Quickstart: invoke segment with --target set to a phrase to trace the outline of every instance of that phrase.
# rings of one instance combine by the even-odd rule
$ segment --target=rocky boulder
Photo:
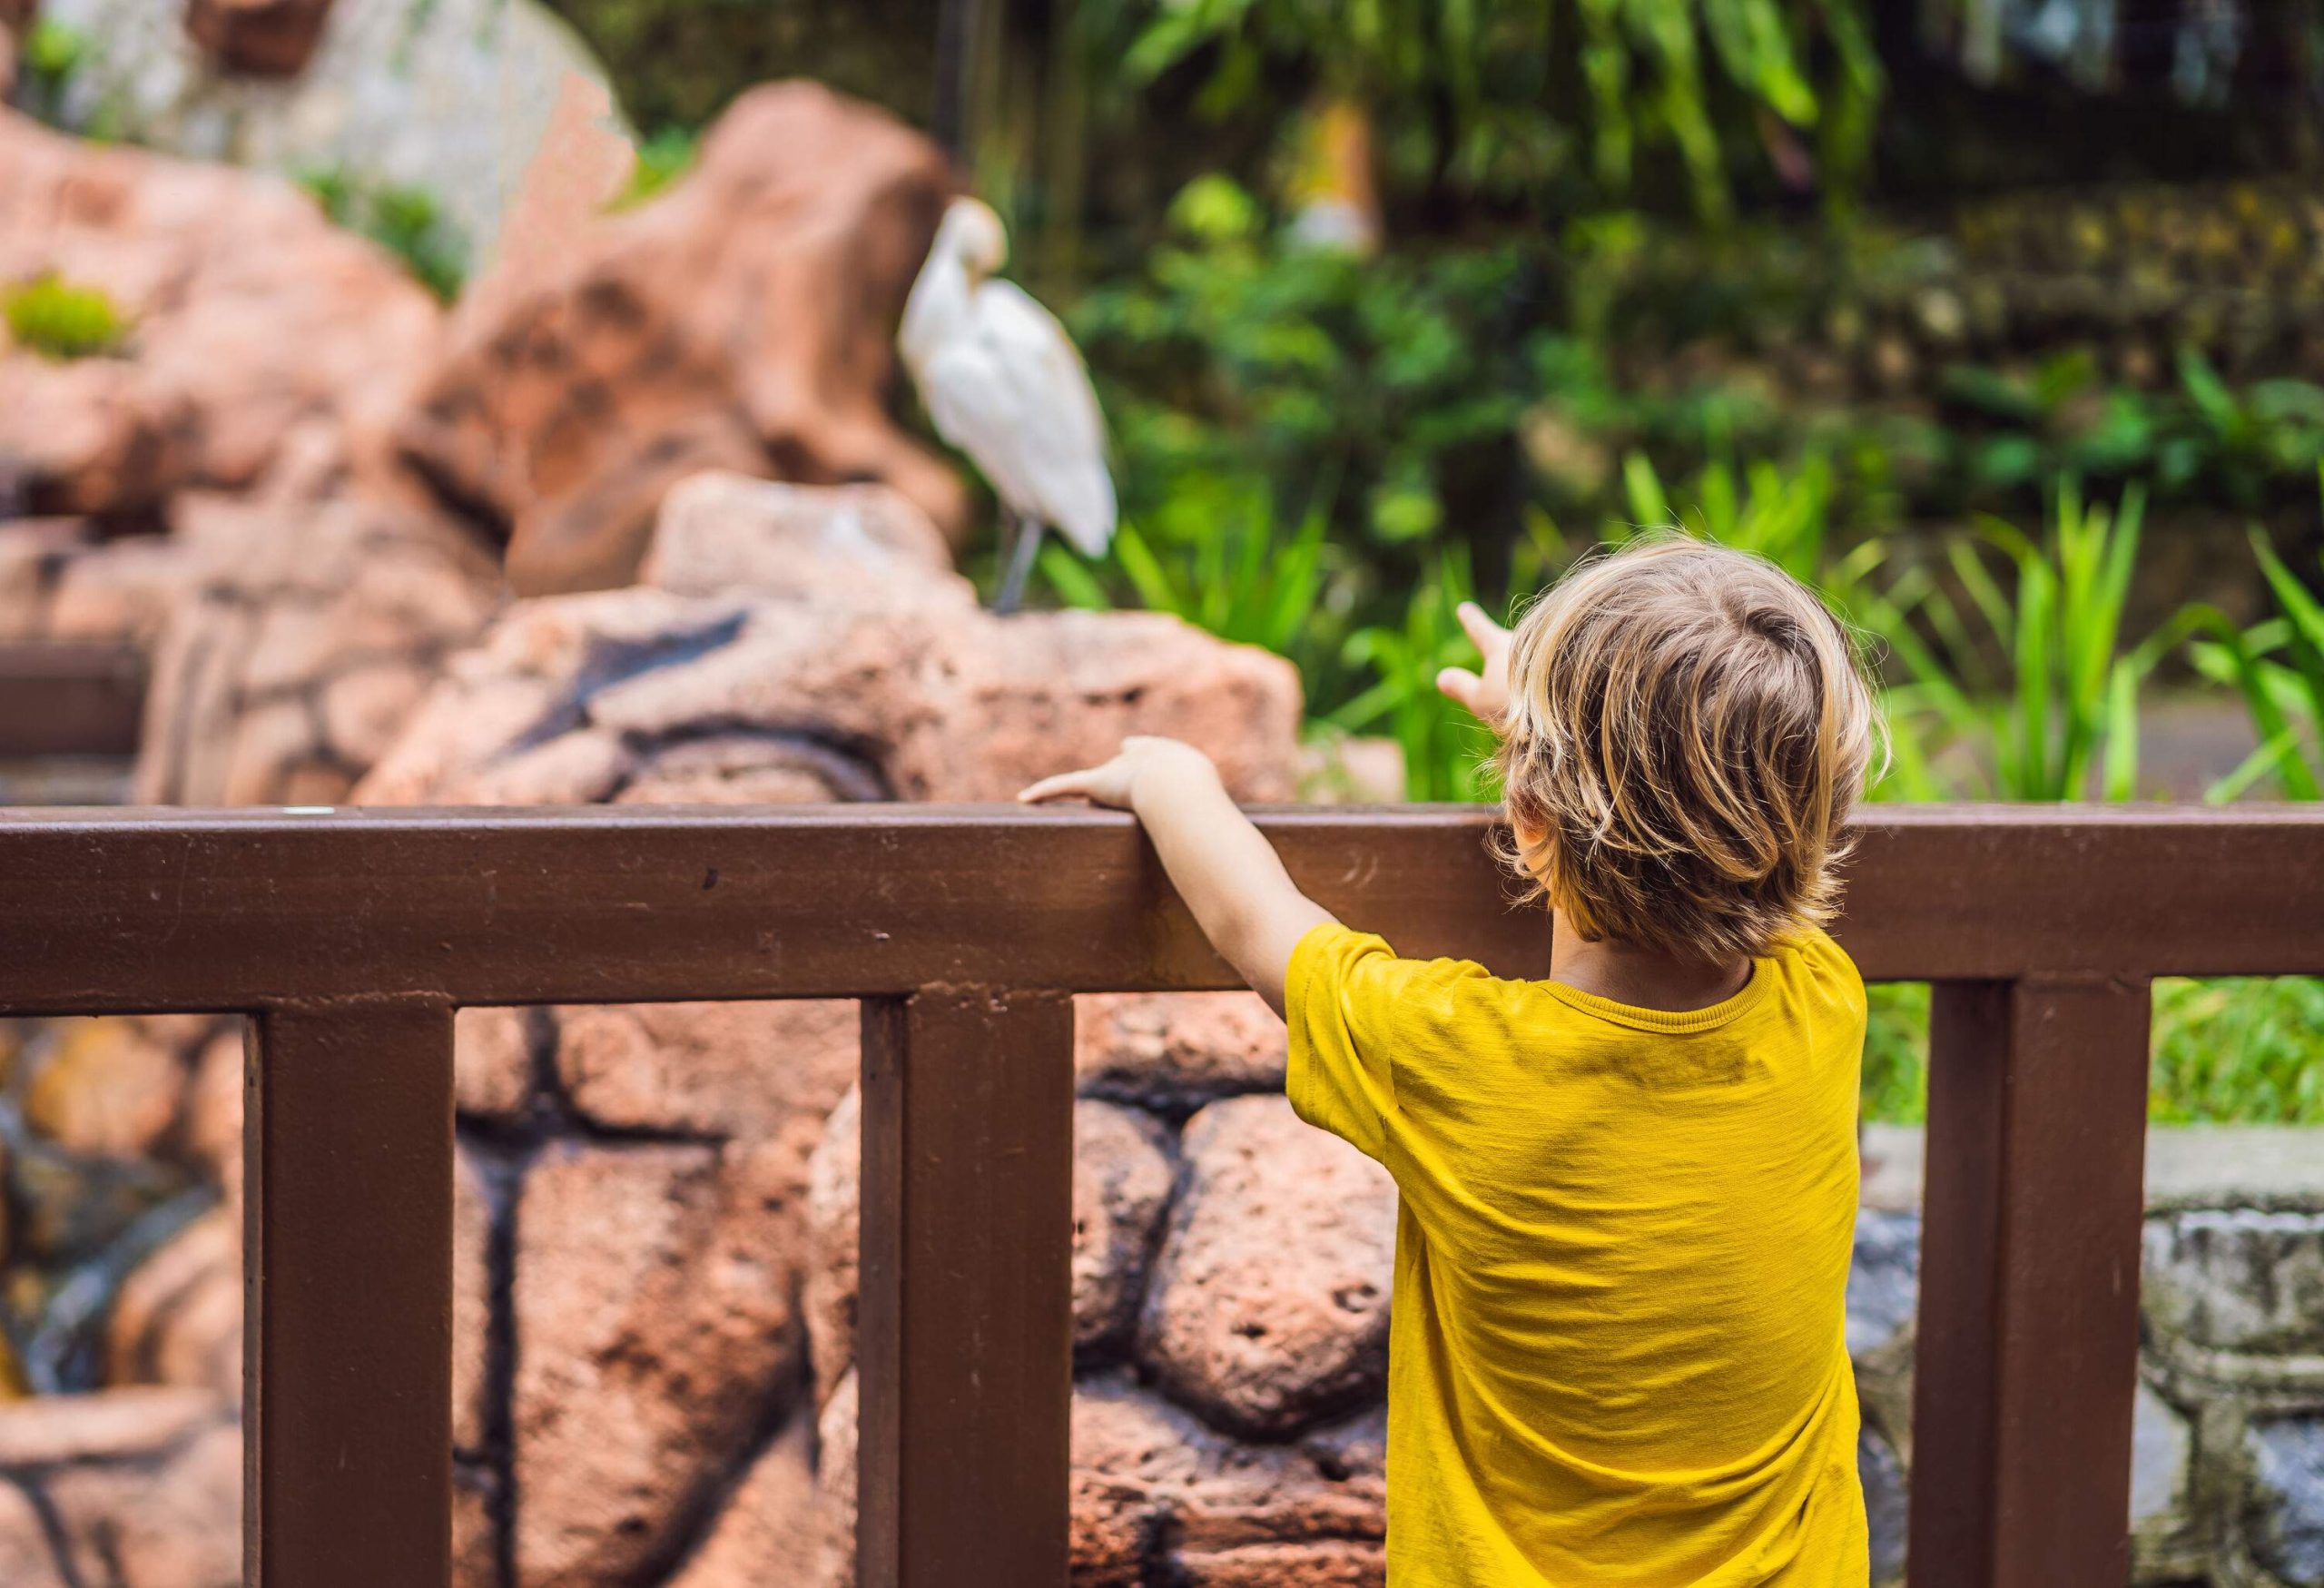
[[[1340,1142],[1299,1124],[1280,1095],[1222,1100],[1196,1114],[1181,1135],[1157,1116],[1086,1096],[1076,1104],[1072,1269],[1078,1379],[1072,1414],[1072,1546],[1076,1583],[1135,1587],[1166,1582],[1329,1588],[1381,1581],[1384,1365],[1395,1196],[1384,1172]],[[855,1265],[860,1190],[860,1107],[853,1094],[835,1113],[809,1172],[812,1268],[806,1283],[807,1328],[820,1412],[820,1452],[808,1458],[778,1444],[766,1458],[781,1470],[746,1480],[731,1529],[805,1548],[797,1581],[822,1585],[852,1582]],[[1111,1023],[1112,1011],[1085,1000],[1077,1018],[1085,1038]],[[803,1459],[814,1476],[812,1497],[797,1469]]]
[[[695,169],[655,202],[595,221],[518,291],[478,283],[491,311],[462,316],[455,345],[399,427],[403,452],[443,494],[507,538],[507,569],[519,590],[547,593],[622,586],[636,572],[665,492],[684,476],[714,467],[812,484],[885,480],[947,528],[960,525],[963,496],[950,470],[895,428],[884,409],[894,372],[893,330],[954,181],[937,146],[886,114],[804,82],[758,88],[737,100],[704,138]]]
[[[270,472],[288,441],[316,422],[335,432],[380,433],[398,413],[438,349],[442,317],[435,302],[382,251],[329,222],[310,199],[279,180],[178,161],[124,145],[99,146],[61,135],[12,113],[0,112],[0,283],[55,282],[103,294],[122,329],[118,344],[91,356],[57,360],[19,347],[0,350],[0,379],[13,397],[0,410],[0,518],[23,513],[94,517],[111,528],[165,527],[172,497],[187,488],[250,489]]]
[[[368,804],[596,803],[652,797],[656,785],[734,783],[823,799],[1007,800],[1033,777],[1108,756],[1126,733],[1163,733],[1209,747],[1241,798],[1288,798],[1297,772],[1298,682],[1290,665],[1256,649],[1226,646],[1166,615],[1061,612],[998,617],[979,608],[966,582],[893,547],[926,540],[925,525],[888,541],[862,528],[867,501],[898,522],[911,510],[897,497],[825,492],[820,515],[800,511],[797,496],[768,498],[697,483],[676,494],[645,562],[656,585],[518,602],[455,660],[359,792]],[[734,504],[714,533],[696,518],[697,490]],[[873,547],[854,564],[816,549],[847,538]]]
[[[52,1399],[15,1407],[0,1415],[0,1579],[15,1588],[65,1588],[99,1582],[123,1588],[231,1588],[241,1580],[241,1438],[230,1406],[211,1394],[190,1389],[122,1389],[93,1396]]]
[[[477,633],[500,597],[493,562],[464,529],[415,498],[351,492],[316,501],[190,497],[181,506],[194,574],[157,640],[134,792],[140,803],[196,804],[331,804],[343,799],[398,735],[452,651]]]
[[[109,540],[82,518],[35,518],[0,523],[0,640],[107,642],[151,646],[166,623],[172,605],[192,578],[191,552],[182,541],[154,534]]]

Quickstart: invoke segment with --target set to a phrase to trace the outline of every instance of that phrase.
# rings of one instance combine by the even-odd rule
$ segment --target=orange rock
[[[34,1128],[61,1144],[85,1152],[133,1158],[150,1151],[172,1127],[186,1087],[186,1072],[177,1053],[129,1019],[93,1018],[60,1021],[57,1041],[42,1061],[25,1098],[25,1118]]]
[[[811,1416],[796,1415],[750,1468],[692,1560],[670,1581],[669,1588],[763,1588],[778,1583],[787,1588],[812,1588],[827,1549],[828,1524],[819,1514],[813,1463],[814,1424]]]
[[[492,1493],[489,1475],[465,1463],[455,1466],[451,1518],[454,1588],[498,1588],[497,1534],[491,1506]]]
[[[1223,1096],[1282,1089],[1288,1041],[1283,1022],[1254,993],[1231,992],[1148,995],[1093,994],[1076,999],[1076,1072],[1080,1091],[1128,1102],[1167,1116],[1181,1117]]]
[[[155,1464],[118,1463],[72,1467],[47,1479],[43,1487],[57,1516],[78,1583],[121,1583],[122,1588],[229,1588],[241,1578],[241,1431],[229,1416],[214,1414],[212,1425]]]
[[[246,1046],[241,1023],[237,1021],[207,1041],[195,1059],[185,1113],[185,1145],[224,1191],[237,1220],[240,1217],[242,1180],[242,1138]]]
[[[693,1512],[718,1494],[757,1429],[783,1401],[803,1366],[803,1340],[793,1305],[802,1243],[795,1149],[780,1142],[760,1147],[558,1144],[532,1167],[518,1201],[515,1292],[517,1366],[513,1405],[518,1572],[523,1582],[548,1585],[630,1582],[668,1550]]]
[[[1129,733],[1183,737],[1209,751],[1240,798],[1286,799],[1295,784],[1299,686],[1290,664],[1255,648],[1226,645],[1167,615],[1064,612],[1000,618],[975,607],[948,574],[911,584],[894,584],[881,605],[744,596],[687,598],[654,587],[537,599],[511,606],[434,688],[356,796],[363,804],[551,804],[614,801],[633,786],[697,779],[691,748],[706,735],[783,747],[781,769],[820,778],[839,795],[869,791],[922,800],[1006,800],[1037,776],[1108,757]]]
[[[52,1549],[40,1514],[26,1492],[13,1484],[0,1483],[0,1581],[15,1588],[70,1588]],[[5,30],[0,30],[0,54],[5,54]]]
[[[1187,1180],[1148,1287],[1136,1350],[1167,1392],[1220,1427],[1261,1439],[1285,1436],[1324,1416],[1378,1399],[1385,1386],[1390,1287],[1396,1217],[1395,1188],[1385,1170],[1345,1144],[1299,1122],[1283,1097],[1253,1097],[1214,1103],[1190,1120],[1183,1142]]]
[[[123,1282],[107,1323],[106,1382],[111,1385],[160,1384],[205,1388],[230,1401],[240,1397],[241,1376],[242,1269],[239,1216],[231,1209],[222,1208],[193,1222],[135,1268]]]
[[[337,804],[396,735],[448,652],[474,636],[498,600],[498,576],[466,530],[428,510],[375,493],[317,502],[184,500],[188,534],[199,543],[200,570],[158,642],[134,788],[144,804]]]
[[[509,261],[525,284],[478,283],[487,311],[461,317],[455,345],[399,428],[403,452],[447,498],[489,518],[507,538],[511,581],[524,592],[608,588],[632,579],[665,491],[687,475],[714,467],[821,484],[883,479],[949,528],[962,523],[964,495],[949,468],[894,428],[884,408],[894,373],[893,329],[953,182],[937,146],[885,113],[804,82],[760,87],[736,100],[704,138],[696,166],[675,188],[639,209],[599,218],[556,250],[553,271],[531,250]]]
[[[572,1008],[559,1011],[556,1063],[567,1097],[590,1119],[611,1127],[755,1139],[773,1138],[804,1128],[810,1145],[822,1132],[822,1121],[850,1086],[859,1067],[861,1020],[855,1001],[804,1001],[767,1003],[703,1003]]]
[[[0,348],[0,381],[12,396],[0,409],[0,455],[10,458],[15,487],[33,512],[95,515],[131,527],[158,525],[179,490],[251,488],[276,465],[307,420],[337,433],[385,430],[438,352],[443,318],[434,301],[384,252],[327,221],[311,200],[283,182],[231,168],[181,162],[123,144],[103,146],[55,133],[15,113],[0,111],[0,281],[24,281],[46,273],[105,292],[129,329],[115,354],[60,362]]]
[[[534,1093],[533,1011],[514,1008],[463,1008],[455,1018],[455,1067],[457,1103],[460,1112],[492,1119],[508,1119],[521,1112]]]
[[[480,1170],[466,1150],[456,1153],[454,1184],[452,1356],[453,1441],[457,1450],[474,1452],[484,1446],[488,1414],[487,1403],[491,1297],[490,1253],[493,1218],[489,1193]]]

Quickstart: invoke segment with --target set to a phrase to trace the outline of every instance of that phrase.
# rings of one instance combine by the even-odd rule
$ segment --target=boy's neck
[[[1753,963],[1748,957],[1716,962],[1681,957],[1610,940],[1584,942],[1558,912],[1553,926],[1551,979],[1597,997],[1638,1008],[1681,1013],[1715,1005],[1741,991],[1752,976]]]

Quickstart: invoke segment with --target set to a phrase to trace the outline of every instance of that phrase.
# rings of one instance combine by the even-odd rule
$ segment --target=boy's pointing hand
[[[1494,622],[1475,602],[1462,602],[1456,612],[1466,634],[1481,654],[1481,666],[1478,671],[1451,666],[1440,671],[1435,683],[1442,693],[1497,730],[1507,710],[1509,692],[1509,660],[1512,637],[1510,630]]]
[[[1030,804],[1078,796],[1102,807],[1132,809],[1141,773],[1149,775],[1157,769],[1172,766],[1199,771],[1216,780],[1207,757],[1193,747],[1177,741],[1157,736],[1134,735],[1125,738],[1117,755],[1101,765],[1049,776],[1020,791],[1019,800]]]

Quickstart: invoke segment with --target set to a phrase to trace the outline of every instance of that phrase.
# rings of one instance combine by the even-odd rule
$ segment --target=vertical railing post
[[[2128,1522],[2132,1423],[2139,1339],[2138,1296],[2151,994],[2145,981],[2092,980],[1937,984],[1933,1003],[1926,1169],[1908,1551],[1913,1588],[2121,1588],[2129,1577]]]
[[[245,1122],[245,1583],[263,1588],[449,1588],[453,1159],[452,1010],[439,1003],[361,999],[263,1014],[251,1022]]]
[[[1073,1060],[1073,1001],[1060,993],[931,987],[909,998],[867,1002],[864,1023],[858,1576],[862,1588],[1062,1588],[1067,1577]]]

